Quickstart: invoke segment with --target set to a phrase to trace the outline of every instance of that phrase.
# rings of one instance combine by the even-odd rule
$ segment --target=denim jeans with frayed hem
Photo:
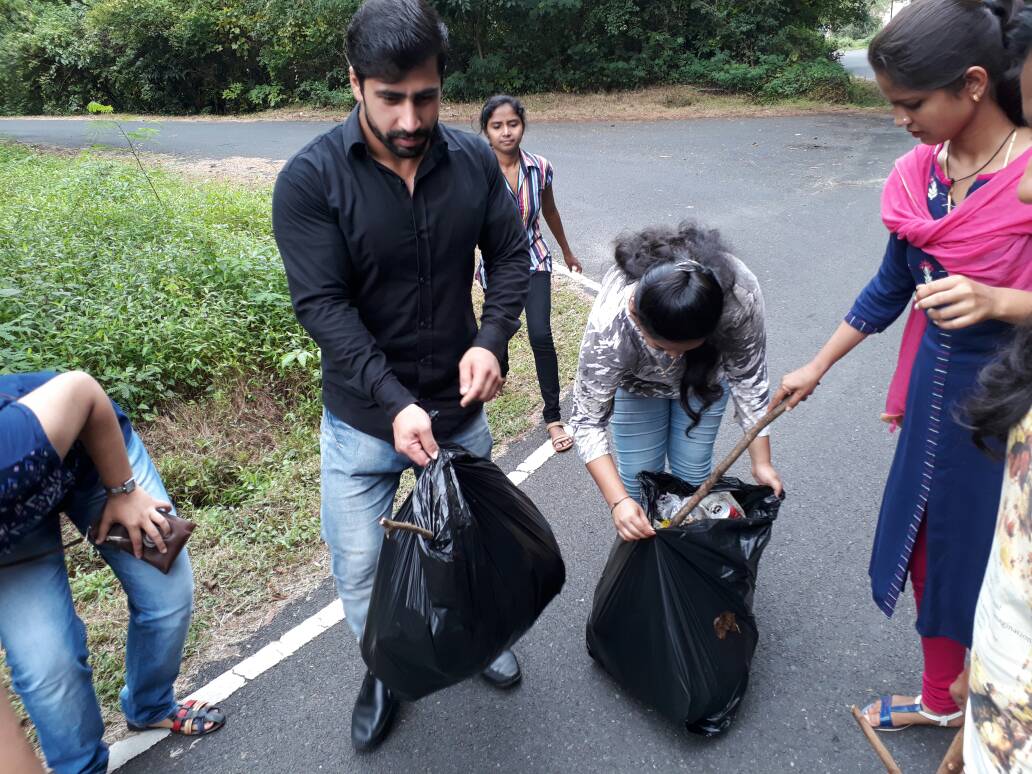
[[[638,396],[621,389],[616,393],[610,426],[616,451],[618,471],[628,493],[636,500],[640,499],[640,487],[635,477],[640,471],[663,472],[668,468],[671,473],[693,484],[701,484],[712,471],[714,445],[728,399],[728,391],[725,386],[723,394],[703,412],[699,423],[686,434],[690,420],[678,400]],[[693,395],[691,403],[694,409],[702,404]]]
[[[383,533],[379,519],[390,516],[401,473],[414,466],[409,458],[395,451],[393,444],[359,431],[324,409],[321,426],[321,507],[322,537],[329,547],[332,571],[348,624],[359,641],[364,630]],[[447,441],[461,446],[474,455],[489,458],[493,441],[483,411],[448,438],[435,438],[439,443]]]
[[[104,729],[89,664],[85,628],[75,611],[64,556],[59,552],[21,565],[0,568],[0,641],[12,674],[13,688],[21,697],[36,728],[48,766],[58,774],[105,773],[109,754],[102,739]],[[127,720],[134,725],[149,725],[166,718],[175,707],[173,684],[178,675],[183,648],[192,613],[193,578],[188,554],[184,548],[167,575],[115,547],[103,546],[99,552],[117,576],[128,598],[129,614],[125,682],[119,698]],[[95,481],[72,492],[66,513],[82,532],[100,517],[108,495],[101,484]],[[157,499],[168,501],[166,490],[140,439],[133,433],[127,448],[131,466],[139,487]],[[0,557],[0,565],[60,546],[59,520],[56,516],[17,545],[14,552]]]

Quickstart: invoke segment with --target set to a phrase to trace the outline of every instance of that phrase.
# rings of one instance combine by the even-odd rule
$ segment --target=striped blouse
[[[530,272],[552,272],[552,257],[548,247],[542,236],[540,224],[543,191],[552,186],[553,170],[551,163],[544,157],[529,153],[521,149],[521,161],[516,191],[514,191],[506,178],[506,185],[518,210],[530,244]],[[487,288],[487,279],[482,261],[477,271],[477,278],[483,288]]]
[[[553,168],[549,161],[543,157],[521,150],[521,163],[517,189],[514,193],[507,181],[507,186],[516,203],[530,243],[531,271],[552,271],[552,257],[541,233],[540,218],[543,191],[552,186]]]

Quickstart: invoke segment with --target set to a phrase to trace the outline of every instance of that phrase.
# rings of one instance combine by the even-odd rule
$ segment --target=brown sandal
[[[556,453],[563,453],[570,450],[574,445],[573,438],[566,432],[564,424],[560,420],[546,424],[546,432],[549,432],[553,448]],[[550,430],[555,427],[562,428],[562,434],[553,437]]]

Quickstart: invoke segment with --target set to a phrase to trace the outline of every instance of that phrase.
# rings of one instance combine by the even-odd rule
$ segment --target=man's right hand
[[[396,451],[408,457],[417,467],[425,467],[430,461],[438,457],[438,446],[431,429],[431,420],[427,412],[415,404],[411,404],[396,415],[393,422],[393,432]]]

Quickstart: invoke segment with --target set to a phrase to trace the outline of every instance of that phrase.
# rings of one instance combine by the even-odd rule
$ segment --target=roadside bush
[[[257,111],[299,99],[346,109],[351,103],[343,41],[358,0],[0,0],[0,112],[75,112],[92,98],[114,104],[119,110],[154,112]],[[477,99],[496,92],[607,90],[686,81],[730,88],[765,98],[844,93],[842,76],[833,75],[829,58],[833,45],[824,31],[858,29],[869,17],[866,0],[663,0],[433,0],[449,25],[452,48],[448,91],[456,99]],[[814,67],[797,71],[791,67],[807,63]]]
[[[296,92],[296,96],[299,101],[323,107],[338,108],[342,110],[349,110],[355,106],[355,100],[350,87],[334,89],[327,86],[325,82],[312,80],[301,83]]]
[[[874,107],[887,106],[888,103],[875,82],[860,78],[855,77],[850,79],[848,103],[855,105],[866,107]]]
[[[761,99],[771,101],[796,97],[804,97],[820,101],[837,102],[846,102],[850,95],[850,76],[837,62],[826,60],[817,60],[792,63],[778,70],[760,87],[758,95]]]
[[[848,102],[856,94],[849,76],[839,63],[828,58],[812,60],[791,61],[785,57],[770,55],[760,57],[756,64],[750,65],[734,61],[725,55],[720,55],[710,60],[691,60],[683,67],[680,74],[684,82],[713,87],[726,91],[747,94],[765,102],[795,98],[804,98],[833,102]]]
[[[73,160],[39,155],[11,145],[0,144],[0,163],[7,192],[0,209],[0,362],[10,371],[76,367],[90,371],[126,409],[145,417],[163,400],[203,395],[240,373],[285,375],[312,392],[318,351],[294,318],[282,268],[268,222],[269,192],[185,184],[157,171],[149,173],[164,204],[159,206],[140,171],[122,163],[81,156]]]
[[[5,23],[0,20],[0,113],[37,113],[41,112],[64,113],[82,110],[97,90],[96,69],[90,46],[82,34],[83,5],[48,4],[25,4]]]

